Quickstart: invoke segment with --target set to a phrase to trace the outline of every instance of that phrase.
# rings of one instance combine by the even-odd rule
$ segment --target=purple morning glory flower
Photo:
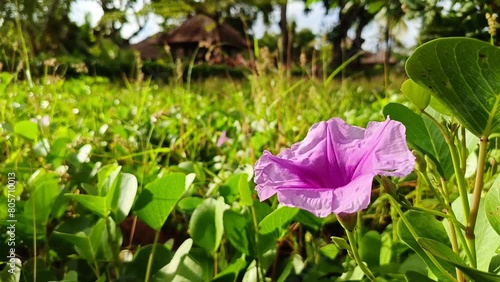
[[[221,147],[222,145],[230,140],[227,136],[226,133],[225,129],[224,131],[221,132],[221,135],[218,140],[216,145],[218,146],[216,147]]]
[[[399,122],[388,119],[383,122],[370,122],[366,129],[349,125],[339,118],[334,118],[313,125],[304,140],[293,145],[276,156],[265,150],[263,156],[255,163],[255,177],[256,187],[260,200],[263,201],[276,194],[280,203],[287,206],[297,207],[309,211],[319,217],[325,217],[332,213],[339,215],[351,214],[366,208],[370,202],[372,182],[375,175],[395,176],[402,177],[409,174],[414,170],[415,158],[408,148],[406,142],[404,125]]]

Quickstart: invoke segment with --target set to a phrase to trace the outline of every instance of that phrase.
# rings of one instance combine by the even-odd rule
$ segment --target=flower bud
[[[357,213],[351,213],[349,214],[339,214],[337,215],[337,219],[344,229],[349,230],[347,231],[352,231],[355,229],[357,222]]]
[[[416,167],[420,172],[425,173],[427,168],[427,163],[424,155],[420,152],[416,150],[411,151],[416,158]]]

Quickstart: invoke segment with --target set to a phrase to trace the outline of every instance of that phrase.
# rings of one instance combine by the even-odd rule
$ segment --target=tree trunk
[[[282,44],[282,59],[281,57],[282,62],[286,69],[290,69],[290,57],[288,53],[289,53],[289,35],[287,19],[286,17],[287,13],[287,1],[284,1],[284,2],[280,4],[280,9],[281,13],[279,25],[280,25]]]

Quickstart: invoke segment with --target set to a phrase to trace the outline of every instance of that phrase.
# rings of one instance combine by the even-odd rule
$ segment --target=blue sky
[[[325,15],[325,10],[321,3],[316,3],[311,6],[311,10],[308,14],[304,14],[304,3],[301,1],[289,1],[287,15],[287,19],[296,21],[298,30],[305,28],[309,28],[316,34],[321,34],[329,30],[335,23],[336,17],[332,15]],[[92,26],[95,26],[104,13],[96,2],[91,0],[78,0],[73,3],[70,18],[78,24],[83,24],[87,13],[90,14]],[[381,27],[376,23],[372,23],[366,27],[363,34],[366,41],[363,47],[368,50],[375,51],[379,40]],[[279,10],[275,10],[272,15],[273,23],[271,26],[265,26],[261,15],[252,28],[252,32],[259,38],[263,35],[266,30],[276,33],[279,33],[278,23],[280,16]],[[162,30],[159,25],[163,19],[154,15],[148,22],[145,29],[135,37],[131,39],[131,43],[136,43]],[[408,29],[400,40],[408,47],[415,44],[418,33],[418,23],[414,22],[407,22]],[[122,36],[127,38],[137,30],[138,26],[133,17],[129,17],[129,22],[122,28]],[[135,8],[139,9],[143,6],[141,3]]]

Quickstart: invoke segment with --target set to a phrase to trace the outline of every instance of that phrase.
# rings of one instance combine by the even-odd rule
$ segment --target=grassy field
[[[330,243],[329,236],[343,234],[334,217],[319,219],[303,211],[278,226],[258,225],[278,204],[276,200],[260,203],[253,189],[253,165],[265,149],[275,153],[303,138],[312,124],[333,117],[341,117],[349,123],[364,127],[370,120],[383,121],[382,107],[391,101],[406,101],[398,92],[404,76],[391,77],[389,89],[384,89],[383,77],[364,78],[354,77],[329,82],[304,78],[284,79],[277,70],[263,75],[250,75],[241,81],[220,78],[165,84],[150,81],[112,82],[100,77],[83,77],[76,79],[44,77],[31,88],[24,81],[14,82],[8,73],[0,75],[0,115],[2,122],[0,132],[1,182],[16,184],[3,188],[0,203],[7,203],[11,192],[16,194],[15,213],[5,204],[0,205],[0,219],[16,219],[15,252],[23,263],[20,281],[108,281],[112,280],[127,281],[208,281],[264,281],[263,277],[279,281],[350,279],[357,279],[361,273],[346,253]],[[372,240],[389,248],[378,248],[373,264],[403,263],[387,271],[389,277],[399,277],[400,269],[416,260],[402,245],[390,252],[392,241],[391,229],[381,234],[370,229],[385,230],[389,213],[382,201],[371,206],[365,221],[373,224],[362,227],[364,248],[371,247]],[[1,244],[0,253],[9,254],[12,245]],[[1,233],[0,239],[9,243],[9,235]],[[8,277],[6,266],[1,277]],[[181,201],[173,200],[175,193]]]

